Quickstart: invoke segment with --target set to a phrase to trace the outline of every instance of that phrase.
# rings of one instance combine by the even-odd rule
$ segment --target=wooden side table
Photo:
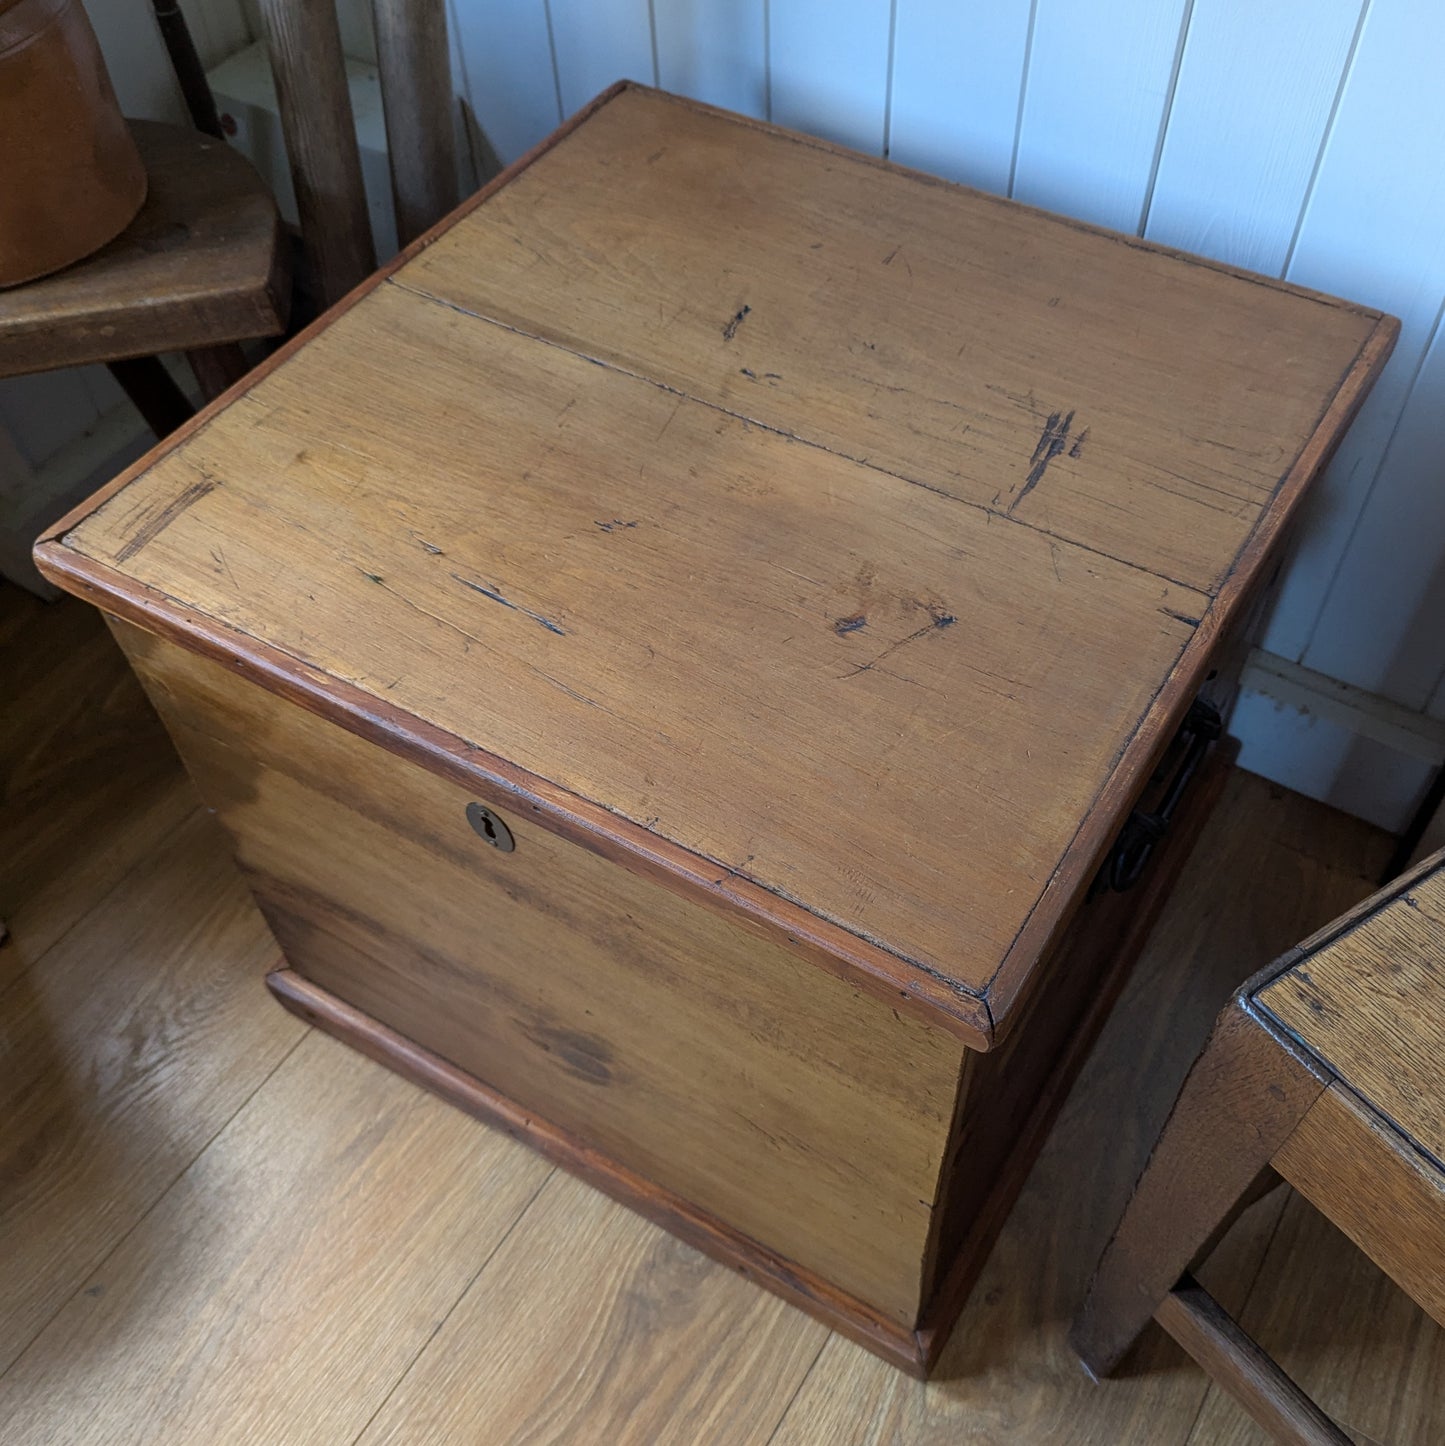
[[[225,824],[289,963],[271,982],[287,1006],[510,1130],[909,1369],[928,1369],[1211,799],[1228,746],[1218,739],[1246,629],[1295,508],[1383,364],[1397,327],[1381,314],[1069,222],[640,87],[616,87],[329,315],[249,384],[56,530],[36,552],[48,575],[105,608],[200,787]]]
[[[1090,1287],[1072,1339],[1085,1364],[1100,1376],[1111,1371],[1152,1315],[1267,1428],[1286,1441],[1343,1443],[1349,1441],[1188,1274],[1242,1208],[1281,1176],[1324,1213],[1439,1322],[1445,1326],[1445,1092],[1440,1063],[1445,1051],[1445,854],[1441,852],[1257,976],[1230,1003],[1186,1083]]]

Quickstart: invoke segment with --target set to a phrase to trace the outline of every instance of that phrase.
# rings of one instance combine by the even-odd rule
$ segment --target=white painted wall
[[[449,0],[460,82],[502,159],[513,159],[614,78],[626,75],[819,134],[949,177],[1381,307],[1403,318],[1396,355],[1316,494],[1265,640],[1273,655],[1440,720],[1445,712],[1445,343],[1436,341],[1445,297],[1445,83],[1445,4],[1438,0]],[[1248,763],[1395,824],[1430,770],[1426,758],[1362,760],[1335,712],[1327,746],[1308,712],[1256,698],[1240,714]],[[87,0],[123,93],[150,114],[166,100],[147,58],[148,0]],[[244,0],[185,0],[209,58],[255,34]],[[366,45],[365,0],[340,0],[347,33]],[[0,393],[0,415],[14,423],[15,401]]]

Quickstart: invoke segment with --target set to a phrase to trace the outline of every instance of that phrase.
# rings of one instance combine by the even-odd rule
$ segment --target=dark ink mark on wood
[[[609,521],[596,520],[595,525],[605,533],[610,533],[616,530],[636,528],[639,524],[636,520],[624,520],[615,518]]]
[[[867,620],[864,614],[859,613],[839,620],[834,624],[834,631],[841,636],[857,631],[866,626]]]
[[[1068,454],[1070,458],[1076,459],[1080,456],[1083,444],[1088,439],[1089,432],[1086,427],[1082,432],[1078,434],[1069,450]]]
[[[214,490],[219,484],[217,480],[204,475],[201,480],[191,484],[142,524],[128,541],[116,552],[115,561],[122,562],[129,560],[156,538],[190,507]]]
[[[413,531],[413,536],[421,548],[432,555],[439,556],[444,555],[443,549],[421,537]]]
[[[722,333],[724,341],[731,341],[735,336],[740,326],[751,310],[750,305],[744,304],[723,327]]]
[[[508,599],[498,590],[452,573],[452,578],[462,585],[498,603],[511,610],[517,611],[531,618],[549,631],[560,636],[566,636],[564,630],[545,616]]]
[[[385,582],[382,576],[363,569],[359,569],[363,576],[375,584],[381,585]]]

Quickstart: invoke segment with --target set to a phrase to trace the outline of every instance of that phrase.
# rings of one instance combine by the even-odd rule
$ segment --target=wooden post
[[[398,239],[403,247],[457,205],[452,86],[444,0],[372,0]]]
[[[334,0],[259,0],[262,23],[276,85],[284,135],[294,183],[304,251],[321,298],[327,306],[335,303],[375,269],[375,256]]]

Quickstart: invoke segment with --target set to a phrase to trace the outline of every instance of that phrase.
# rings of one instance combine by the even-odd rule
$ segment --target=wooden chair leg
[[[1237,996],[1222,1014],[1205,1049],[1191,1071],[1115,1233],[1103,1255],[1071,1334],[1071,1343],[1091,1373],[1101,1377],[1113,1369],[1183,1275],[1209,1245],[1327,1083],[1318,1065],[1268,1029]]]
[[[192,416],[195,412],[188,399],[157,357],[147,356],[107,362],[108,369],[158,439],[164,438]]]
[[[186,355],[203,397],[208,402],[220,395],[250,370],[250,365],[240,344],[231,343],[187,351]]]

